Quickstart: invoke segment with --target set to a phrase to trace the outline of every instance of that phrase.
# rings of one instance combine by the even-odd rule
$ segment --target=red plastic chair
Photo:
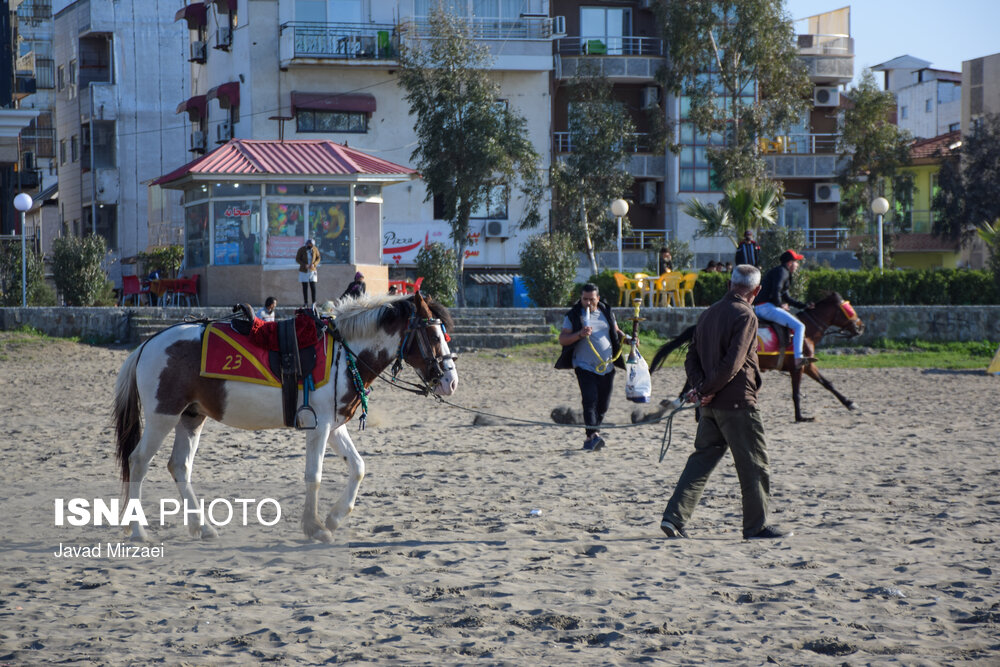
[[[122,276],[123,286],[119,305],[124,306],[126,302],[131,299],[135,306],[139,306],[144,296],[147,305],[151,304],[149,287],[142,284],[138,276]]]
[[[422,283],[423,279],[423,277],[418,277],[413,284],[413,292],[415,292],[419,291],[421,283]]]
[[[199,276],[196,274],[190,278],[178,280],[178,286],[174,293],[174,298],[177,306],[181,305],[181,299],[185,300],[187,306],[195,305],[200,307],[200,302],[198,294],[198,280]]]

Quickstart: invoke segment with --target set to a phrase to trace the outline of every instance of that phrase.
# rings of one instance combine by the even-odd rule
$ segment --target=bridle
[[[833,326],[837,326],[838,331],[834,335],[847,339],[860,335],[863,330],[863,324],[848,300],[842,300],[837,305],[841,312],[848,321],[847,326],[842,326],[820,322],[810,309],[805,309],[799,312],[798,314],[807,318],[820,330],[820,337],[823,337],[828,329]]]
[[[432,327],[439,326],[445,342],[451,340],[441,319],[433,318],[423,318],[415,313],[410,318],[406,330],[398,348],[396,357],[392,365],[391,374],[393,383],[397,382],[397,375],[402,368],[405,356],[409,355],[415,341],[427,372],[426,376],[419,368],[414,367],[423,384],[421,393],[429,394],[449,369],[444,368],[444,363],[449,360],[455,362],[457,355],[450,353],[446,355],[435,352],[435,346],[431,338]]]

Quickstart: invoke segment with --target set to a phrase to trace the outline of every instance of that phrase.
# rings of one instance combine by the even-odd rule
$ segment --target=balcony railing
[[[799,55],[817,55],[850,56],[854,54],[854,39],[847,35],[801,34],[796,36]]]
[[[395,58],[398,53],[399,42],[396,26],[390,24],[316,23],[294,22],[281,25],[281,31],[289,30],[293,32],[294,57],[313,58],[329,58],[383,60]]]
[[[655,57],[663,55],[663,41],[657,38],[641,37],[578,36],[580,37],[567,37],[556,40],[555,45],[555,53],[565,56],[593,55],[608,56],[644,56]]]
[[[465,18],[461,20],[468,22],[473,38],[489,40],[548,40],[551,36],[552,18],[543,16],[525,16],[516,19]],[[431,37],[430,22],[425,18],[403,20],[399,30],[417,38],[426,38]]]
[[[934,210],[914,210],[905,212],[898,216],[900,225],[905,232],[910,233],[933,233],[934,217]]]
[[[21,151],[32,151],[36,158],[48,158],[55,157],[55,128],[48,128],[29,127],[21,131],[20,135],[21,143]]]
[[[625,151],[632,153],[646,153],[651,152],[650,143],[650,135],[647,133],[632,133],[625,141]],[[574,151],[570,132],[554,132],[553,135],[556,153],[569,153]]]
[[[622,242],[623,249],[628,250],[649,250],[658,249],[664,246],[669,239],[669,234],[663,230],[633,230],[632,235],[623,237]]]
[[[847,247],[848,238],[850,234],[850,229],[838,227],[836,228],[810,228],[805,230],[806,238],[806,247],[812,249],[842,249]]]
[[[839,135],[834,133],[805,133],[801,134],[792,134],[771,138],[762,137],[758,139],[759,148],[763,154],[833,154],[837,152],[837,144]]]
[[[52,19],[52,9],[51,0],[23,0],[17,9],[18,21],[35,24],[42,21]]]

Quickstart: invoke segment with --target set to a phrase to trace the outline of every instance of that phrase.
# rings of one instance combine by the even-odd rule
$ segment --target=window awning
[[[327,111],[347,111],[371,113],[376,110],[376,102],[373,95],[365,94],[313,93],[292,91],[291,96],[291,105],[293,112],[297,109]]]
[[[198,2],[187,5],[175,14],[175,21],[185,19],[189,30],[194,30],[199,27],[207,25],[207,8],[204,2]]]
[[[216,5],[218,11],[225,13],[235,13],[237,10],[237,0],[208,0],[208,3]]]
[[[175,113],[187,112],[192,123],[206,117],[207,98],[206,95],[198,95],[187,99],[179,104]]]
[[[221,108],[227,109],[230,108],[238,108],[240,104],[240,94],[239,90],[240,86],[239,82],[230,82],[214,87],[207,92],[207,100],[217,99]]]
[[[513,284],[513,280],[518,274],[504,274],[482,273],[470,273],[469,278],[476,283],[482,285],[509,285]]]

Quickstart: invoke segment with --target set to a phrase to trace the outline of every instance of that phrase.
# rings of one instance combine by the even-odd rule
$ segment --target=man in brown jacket
[[[688,537],[684,528],[695,510],[709,477],[728,449],[731,450],[742,493],[743,539],[783,537],[790,534],[766,524],[769,495],[769,469],[763,425],[756,405],[757,393],[761,383],[756,347],[757,319],[751,305],[760,289],[760,270],[753,266],[744,264],[736,267],[732,273],[729,292],[700,316],[685,361],[685,368],[691,389],[687,399],[700,405],[701,413],[694,444],[695,450],[690,456],[663,514],[661,528],[668,537]]]
[[[302,285],[303,300],[305,307],[316,301],[316,284],[318,280],[318,269],[321,259],[320,253],[313,240],[309,237],[304,246],[300,247],[296,254],[296,261],[299,266],[299,281]],[[308,299],[311,291],[311,301]]]

